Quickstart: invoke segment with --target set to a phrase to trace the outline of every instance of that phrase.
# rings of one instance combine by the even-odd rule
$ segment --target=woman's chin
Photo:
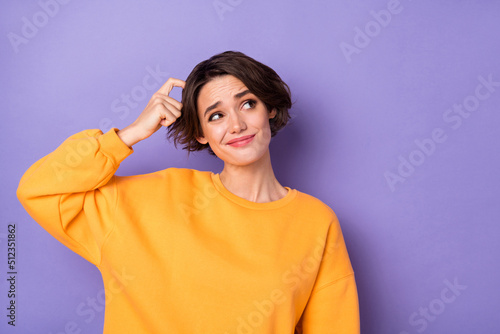
[[[243,167],[244,166],[249,166],[254,164],[263,159],[265,155],[265,152],[257,152],[250,150],[239,150],[241,151],[234,152],[228,153],[230,152],[226,152],[220,155],[216,153],[217,156],[226,164]]]

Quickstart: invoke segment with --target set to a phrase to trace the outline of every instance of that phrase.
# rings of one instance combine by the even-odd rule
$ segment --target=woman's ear
[[[276,116],[277,112],[275,108],[273,108],[273,109],[269,114],[269,119],[272,119]]]
[[[203,136],[201,137],[196,137],[196,140],[201,144],[207,144],[208,142],[208,140]]]

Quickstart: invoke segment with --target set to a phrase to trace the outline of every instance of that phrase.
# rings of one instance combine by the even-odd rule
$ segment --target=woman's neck
[[[275,201],[280,199],[287,195],[287,190],[279,183],[274,174],[271,163],[269,149],[263,157],[251,165],[241,166],[233,165],[226,163],[223,170],[220,174],[220,178],[225,188],[235,195],[253,202],[261,203]]]

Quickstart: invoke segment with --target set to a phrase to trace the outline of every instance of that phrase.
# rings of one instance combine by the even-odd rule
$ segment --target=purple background
[[[86,128],[121,128],[132,122],[145,106],[150,96],[169,75],[184,79],[198,62],[224,50],[239,50],[274,68],[291,87],[293,98],[293,122],[272,141],[271,150],[275,172],[281,183],[318,197],[333,208],[340,220],[357,278],[363,333],[499,333],[500,329],[497,313],[500,308],[499,234],[500,156],[498,145],[500,137],[500,87],[480,88],[482,100],[474,98],[480,77],[500,82],[500,3],[496,1],[392,1],[251,1],[231,0],[209,1],[70,1],[55,8],[53,0],[41,0],[42,6],[37,1],[3,2],[0,14],[1,44],[1,178],[0,269],[0,333],[65,333],[65,326],[74,322],[82,333],[101,333],[104,313],[89,322],[75,312],[79,304],[96,296],[103,286],[98,269],[57,242],[31,219],[14,196],[20,177],[31,164],[54,149],[67,137]],[[161,131],[135,147],[135,152],[122,165],[117,174],[126,175],[149,172],[170,167],[186,167],[219,172],[223,164],[204,152],[188,157],[165,140],[165,131]],[[18,248],[17,327],[7,326],[6,240],[7,223],[16,223]],[[402,158],[419,165],[413,171],[400,168],[405,177],[391,188],[384,174],[397,172]],[[435,128],[441,129],[441,143],[427,146],[428,156],[418,152],[417,142],[431,137]],[[445,120],[450,107],[467,102],[471,116]],[[149,68],[163,71],[152,90],[141,87]],[[390,21],[382,15],[383,27],[374,17],[389,6],[393,10]],[[120,99],[125,94],[134,94],[136,103],[128,108]],[[445,288],[456,280],[463,287],[454,293]],[[359,49],[347,57],[342,50],[348,44]],[[28,25],[38,23],[38,31],[29,30]],[[174,97],[180,98],[180,90],[175,88]],[[368,28],[368,36],[359,35]]]

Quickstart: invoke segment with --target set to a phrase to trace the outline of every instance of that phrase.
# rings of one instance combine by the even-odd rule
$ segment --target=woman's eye
[[[247,100],[249,101],[246,101],[243,105],[245,109],[249,109],[253,108],[256,104],[256,101],[252,100]]]
[[[217,120],[221,118],[221,114],[219,113],[214,113],[211,115],[210,116],[208,120],[211,121]]]

